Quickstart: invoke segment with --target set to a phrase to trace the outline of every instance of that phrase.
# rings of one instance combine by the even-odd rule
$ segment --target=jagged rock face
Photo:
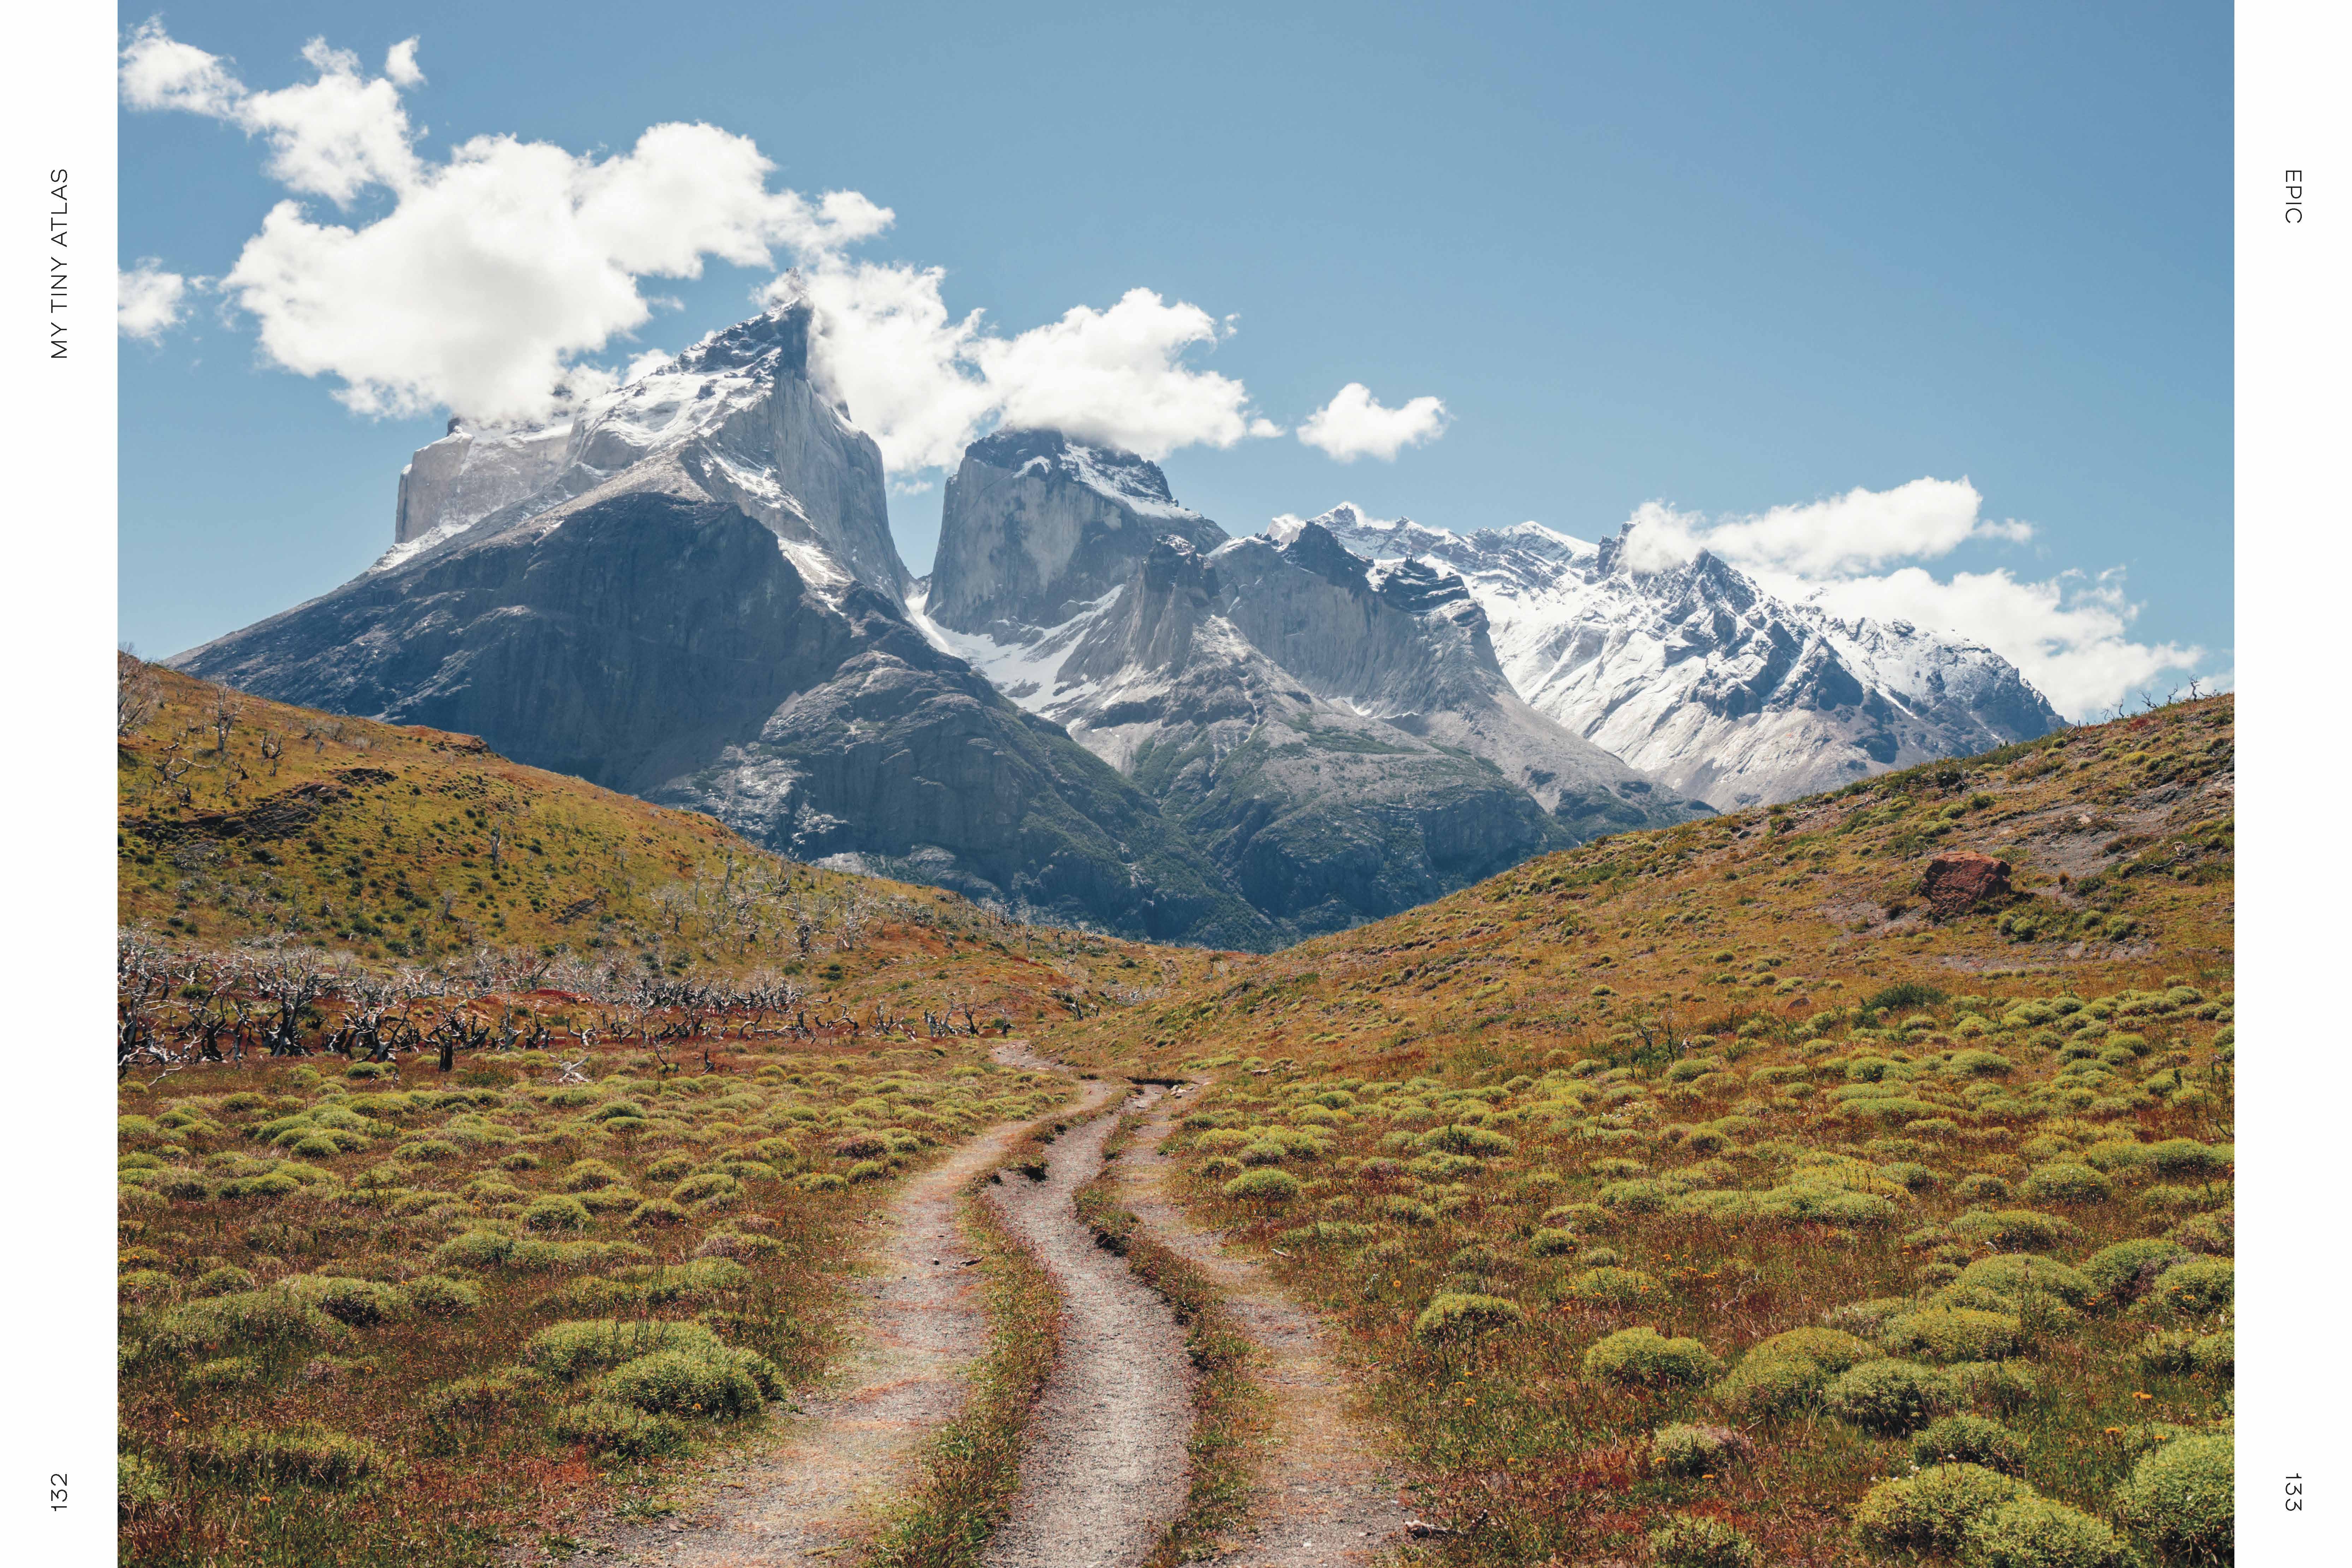
[[[1375,574],[1323,530],[1236,541],[1172,500],[1156,467],[1039,432],[981,442],[966,458],[945,512],[938,566],[913,606],[916,622],[1027,708],[1067,725],[1074,738],[1141,784],[1268,916],[1304,935],[1391,913],[1597,832],[1682,820],[1692,808],[1517,701],[1496,667],[1482,614],[1455,577],[1422,567]]]
[[[1015,641],[1023,631],[1056,626],[1122,586],[1159,537],[1169,534],[1204,551],[1224,542],[1225,533],[1203,517],[1176,504],[1157,465],[1129,453],[1073,442],[1055,431],[1001,431],[971,445],[945,491],[940,538],[926,608],[941,626]]]
[[[591,500],[463,537],[407,565],[383,571],[175,660],[194,673],[284,701],[479,734],[504,754],[665,802],[705,810],[779,851],[928,880],[1039,917],[1149,937],[1240,947],[1269,946],[1276,933],[1147,797],[1053,726],[1018,710],[970,669],[917,636],[880,591],[856,581],[812,582],[772,531],[734,506],[646,488]]]
[[[1973,752],[2049,732],[2064,721],[2009,662],[1982,646],[1899,622],[1840,619],[1810,604],[1782,601],[1710,552],[1658,570],[1636,565],[1622,537],[1592,544],[1530,524],[1462,536],[1402,520],[1382,522],[1345,505],[1315,520],[1356,554],[1378,564],[1411,562],[1459,575],[1486,616],[1500,668],[1529,706],[1679,791],[1726,810],[1796,797],[1893,767]]]
[[[809,307],[792,301],[702,341],[668,365],[585,404],[568,420],[520,428],[477,429],[453,419],[450,434],[419,450],[402,477],[394,547],[378,567],[396,566],[484,526],[499,527],[616,489],[635,488],[649,468],[679,477],[662,487],[731,504],[803,550],[800,564],[822,577],[845,574],[902,605],[909,580],[889,531],[879,448],[808,379]]]

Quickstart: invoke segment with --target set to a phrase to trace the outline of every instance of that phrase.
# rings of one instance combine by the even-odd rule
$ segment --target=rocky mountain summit
[[[1779,598],[1710,552],[1664,568],[1637,563],[1622,536],[1592,543],[1530,523],[1462,535],[1402,520],[1379,521],[1345,503],[1312,521],[1377,570],[1413,565],[1457,576],[1486,616],[1500,668],[1530,707],[1673,788],[1726,810],[1797,797],[1877,772],[2042,736],[2064,721],[2010,662],[1982,645],[1904,622],[1839,618],[1815,605]]]
[[[806,306],[793,304],[711,337],[659,371],[541,430],[453,433],[425,449],[403,478],[395,547],[365,574],[325,595],[177,658],[181,668],[281,701],[478,734],[504,754],[654,799],[708,810],[747,836],[795,857],[929,881],[1039,918],[1214,945],[1262,948],[1280,934],[1139,788],[917,634],[901,613],[908,576],[889,538],[879,450],[808,380]]]
[[[457,418],[401,475],[392,548],[355,580],[175,659],[190,672],[288,703],[478,734],[512,758],[711,815],[784,854],[939,884],[1024,915],[1149,938],[1256,948],[1397,912],[1558,847],[1841,783],[1854,774],[2042,733],[2059,721],[2013,668],[1986,649],[1898,623],[1846,622],[1776,598],[1708,554],[1670,571],[1635,570],[1621,540],[1591,544],[1533,526],[1464,537],[1343,509],[1239,540],[1177,500],[1154,462],[1055,430],[1003,429],[972,444],[948,489],[934,572],[912,580],[891,541],[880,450],[810,370],[811,307],[791,300],[544,425],[491,429]]]
[[[913,600],[916,622],[1027,709],[1051,720],[1151,794],[1266,914],[1303,933],[1340,928],[1419,902],[1559,844],[1686,818],[1692,805],[1520,702],[1497,664],[1482,612],[1455,576],[1418,565],[1374,571],[1318,526],[1237,540],[1173,499],[1156,464],[1047,431],[992,436],[970,449],[946,496],[937,567]]]

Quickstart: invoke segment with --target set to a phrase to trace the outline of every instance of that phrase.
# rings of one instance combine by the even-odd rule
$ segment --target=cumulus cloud
[[[387,53],[384,76],[395,85],[404,89],[421,85],[425,79],[417,62],[419,37],[412,37],[394,45]]]
[[[894,215],[855,191],[810,197],[768,186],[773,165],[750,140],[706,124],[657,124],[626,152],[602,159],[507,135],[477,135],[437,159],[423,155],[402,94],[425,81],[416,38],[394,44],[373,77],[352,53],[315,38],[303,51],[312,79],[267,90],[247,86],[229,61],[177,40],[154,20],[134,28],[120,56],[120,96],[133,110],[194,113],[236,126],[266,145],[268,172],[288,190],[222,281],[226,295],[256,322],[264,353],[281,368],[341,383],[335,395],[362,415],[409,415],[443,407],[486,425],[540,419],[645,373],[646,354],[619,371],[600,359],[667,302],[643,290],[645,279],[698,277],[706,259],[772,267],[780,249],[795,264],[767,296],[804,295],[814,306],[813,371],[880,445],[896,485],[959,462],[963,447],[991,427],[1051,427],[1159,458],[1180,447],[1282,436],[1284,427],[1252,407],[1244,383],[1197,363],[1234,330],[1196,305],[1141,288],[1015,332],[946,308],[941,268],[852,259],[847,249],[887,228]],[[1444,406],[1433,397],[1386,410],[1353,383],[1310,421],[1312,441],[1336,456],[1386,456],[1442,428]],[[320,202],[347,210],[367,195],[370,222],[338,221]]]
[[[1404,447],[1437,438],[1449,420],[1444,402],[1434,396],[1417,396],[1397,408],[1383,407],[1363,384],[1350,382],[1299,426],[1297,439],[1344,463],[1368,455],[1391,462]]]
[[[1898,620],[1979,641],[2011,661],[2064,714],[2080,719],[2112,706],[2167,673],[2192,670],[2206,656],[2196,647],[2137,641],[2129,635],[2140,607],[2128,599],[2120,568],[2093,576],[2069,571],[2042,581],[2022,580],[2005,568],[1937,577],[1925,565],[1973,541],[2023,542],[2034,535],[2027,522],[1983,518],[1981,496],[1969,481],[1929,479],[1875,492],[1860,488],[1824,500],[1773,508],[1762,513],[1711,519],[1652,500],[1636,509],[1624,531],[1622,559],[1634,572],[1667,571],[1687,563],[1704,550],[1750,574],[1767,590],[1785,599],[1809,601],[1844,619]]]
[[[2019,580],[2004,568],[1987,573],[1958,573],[1943,581],[1918,566],[1906,566],[1883,575],[1859,577],[1816,587],[1809,596],[1839,616],[1896,620],[1972,637],[2010,660],[2062,713],[2081,720],[2113,706],[2168,673],[2186,674],[2204,661],[2205,650],[2193,646],[2135,641],[2129,632],[2140,608],[2126,596],[2120,568],[2092,575],[2071,572],[2040,582]]]
[[[646,322],[654,306],[637,286],[641,277],[697,278],[707,257],[746,266],[772,266],[775,248],[820,255],[881,231],[893,215],[855,192],[833,192],[814,200],[766,185],[772,166],[750,140],[701,123],[655,125],[627,153],[602,160],[508,136],[473,137],[438,163],[419,159],[399,91],[423,79],[412,45],[395,46],[380,78],[363,77],[356,57],[315,39],[304,51],[316,79],[267,93],[247,89],[223,60],[171,38],[152,21],[135,30],[120,63],[122,100],[133,109],[192,111],[236,124],[269,143],[268,173],[292,191],[344,205],[371,187],[392,194],[390,211],[358,227],[318,220],[297,200],[276,205],[223,281],[237,305],[255,318],[265,353],[295,373],[340,379],[339,397],[358,413],[406,415],[445,406],[486,423],[546,417],[570,400],[615,384],[616,374],[583,358]]]
[[[163,270],[154,258],[142,258],[130,271],[118,271],[118,331],[123,335],[152,342],[182,320],[192,281],[178,273]]]
[[[860,427],[874,435],[894,473],[953,467],[966,446],[990,426],[1061,429],[1075,438],[1119,447],[1156,459],[1185,446],[1229,447],[1247,437],[1281,433],[1278,426],[1251,412],[1244,383],[1187,363],[1192,350],[1213,347],[1223,334],[1218,321],[1195,305],[1135,288],[1108,309],[1075,306],[1057,320],[1009,336],[991,331],[980,310],[952,315],[942,299],[943,269],[849,260],[831,254],[777,285],[774,294],[803,293],[815,311],[813,369],[830,393],[845,403]]]

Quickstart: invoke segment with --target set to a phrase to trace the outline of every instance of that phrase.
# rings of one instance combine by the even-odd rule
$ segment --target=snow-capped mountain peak
[[[1520,696],[1540,711],[1672,786],[1727,809],[1795,796],[1889,767],[1980,750],[2047,732],[2063,721],[2008,661],[1979,643],[1897,621],[1841,620],[1812,601],[1781,599],[1712,552],[1651,556],[1637,547],[1633,529],[1593,543],[1532,522],[1462,535],[1403,519],[1378,520],[1348,502],[1295,528],[1318,524],[1357,555],[1374,563],[1412,561],[1458,576],[1485,615],[1500,666]]]
[[[876,494],[881,472],[879,450],[808,378],[810,306],[795,298],[702,339],[667,363],[581,404],[562,418],[535,426],[490,428],[453,418],[445,437],[418,450],[401,478],[394,545],[373,570],[392,571],[479,531],[539,520],[548,526],[584,501],[623,489],[646,489],[730,503],[767,525],[804,574],[819,580],[866,583],[899,603],[908,581]]]

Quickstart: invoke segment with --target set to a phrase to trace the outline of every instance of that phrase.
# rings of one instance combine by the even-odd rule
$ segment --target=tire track
[[[1127,1157],[1116,1163],[1115,1196],[1155,1238],[1198,1268],[1223,1294],[1224,1306],[1259,1352],[1250,1374],[1268,1396],[1273,1428],[1260,1452],[1247,1525],[1217,1561],[1224,1568],[1319,1568],[1379,1561],[1404,1542],[1408,1515],[1379,1446],[1352,1410],[1355,1388],[1334,1338],[1316,1318],[1287,1300],[1259,1264],[1225,1251],[1218,1234],[1197,1226],[1175,1201],[1171,1182],[1176,1165],[1161,1148],[1188,1092],[1181,1089],[1158,1101]]]
[[[839,1563],[855,1556],[845,1550],[871,1535],[875,1506],[902,1490],[914,1476],[925,1438],[963,1408],[969,1367],[986,1346],[987,1327],[971,1247],[956,1225],[955,1194],[1010,1151],[1024,1125],[1005,1122],[962,1144],[945,1161],[912,1177],[888,1205],[866,1272],[847,1289],[866,1305],[853,1310],[856,1342],[830,1382],[835,1391],[808,1401],[802,1415],[779,1420],[783,1431],[754,1452],[729,1457],[705,1476],[707,1496],[690,1516],[667,1525],[620,1531],[609,1544],[621,1562],[653,1568],[778,1568]]]
[[[1192,1426],[1190,1364],[1172,1310],[1096,1240],[1074,1212],[1072,1194],[1102,1169],[1102,1149],[1118,1113],[1114,1108],[1061,1135],[1049,1150],[1047,1180],[1034,1184],[1010,1174],[985,1194],[1014,1235],[1037,1257],[1065,1297],[1061,1358],[1034,1410],[1012,1513],[982,1554],[983,1568],[1128,1568],[1147,1557],[1183,1507],[1187,1489],[1187,1445]],[[1160,1093],[1152,1089],[1136,1103],[1149,1106]]]

